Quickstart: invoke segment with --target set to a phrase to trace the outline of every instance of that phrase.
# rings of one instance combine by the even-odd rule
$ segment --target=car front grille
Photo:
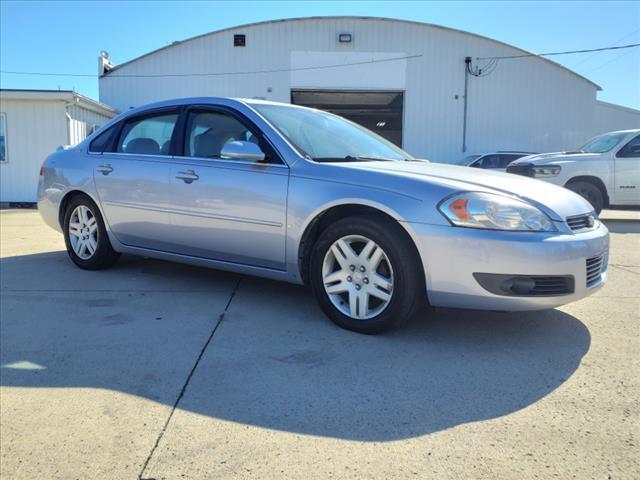
[[[597,256],[586,259],[586,282],[587,288],[597,283],[600,279],[601,274],[603,269],[604,261],[605,256],[602,254]]]
[[[593,228],[595,224],[594,214],[590,213],[586,214],[568,217],[566,219],[568,226],[574,231],[578,230],[587,229]]]
[[[506,172],[524,176],[533,177],[533,164],[513,164],[507,166]]]

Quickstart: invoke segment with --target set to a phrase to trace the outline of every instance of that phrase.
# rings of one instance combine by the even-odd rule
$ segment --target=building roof
[[[396,19],[385,17],[357,16],[311,16],[309,17],[302,17],[272,20],[256,22],[229,27],[199,35],[180,41],[176,41],[169,45],[164,46],[118,65],[113,66],[101,76],[108,76],[113,72],[125,66],[152,55],[158,52],[166,50],[178,45],[208,36],[222,33],[234,30],[258,26],[287,22],[294,22],[312,20],[365,20],[384,21],[410,24],[440,29],[458,33],[493,42],[500,45],[512,48],[523,54],[531,55],[535,58],[549,63],[559,68],[592,85],[599,91],[603,89],[598,84],[566,67],[545,57],[541,57],[536,54],[510,44],[481,35],[445,26],[410,20]]]
[[[18,100],[63,101],[76,104],[82,107],[100,114],[111,117],[118,113],[114,108],[85,96],[71,90],[49,90],[27,89],[0,89],[0,98],[3,100]]]
[[[633,108],[620,105],[600,100],[596,100],[596,103],[602,106],[603,106],[623,111],[638,115],[640,114],[640,110]]]

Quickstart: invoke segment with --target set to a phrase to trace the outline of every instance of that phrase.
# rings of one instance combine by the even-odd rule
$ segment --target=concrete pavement
[[[67,258],[61,235],[43,225],[35,211],[1,211],[0,216],[1,331],[0,342],[0,472],[3,478],[111,478],[115,479],[296,478],[638,478],[639,395],[639,234],[625,232],[625,221],[613,235],[609,285],[593,296],[557,310],[517,314],[449,310],[425,313],[402,330],[371,338],[338,329],[322,315],[310,294],[302,287],[128,256],[110,270],[98,272],[79,271]]]

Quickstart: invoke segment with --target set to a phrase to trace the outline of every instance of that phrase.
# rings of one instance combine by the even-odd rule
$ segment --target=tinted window
[[[91,143],[89,149],[90,152],[99,153],[106,151],[110,151],[110,147],[112,142],[112,137],[116,130],[118,125],[115,125],[110,127],[103,132],[98,135]]]
[[[500,167],[498,168],[505,168],[512,162],[518,159],[523,157],[525,155],[515,154],[509,154],[507,155],[500,155],[499,163]]]
[[[500,166],[501,162],[501,156],[499,155],[487,155],[482,158],[482,167],[486,169],[501,168]]]
[[[469,166],[475,163],[476,160],[480,158],[480,155],[469,155],[463,159],[456,162],[455,163],[455,164],[460,165],[465,165]]]
[[[7,162],[7,152],[6,129],[6,116],[3,112],[0,116],[0,162]]]
[[[628,143],[618,152],[617,157],[623,157],[640,158],[640,134],[634,138]]]
[[[221,152],[225,144],[234,141],[249,141],[259,144],[259,139],[241,122],[232,116],[219,112],[191,112],[188,118],[184,150],[185,156],[208,158],[221,158]]]
[[[142,118],[138,118],[130,121],[125,124],[118,143],[117,152],[153,155],[169,155],[171,139],[176,122],[178,117],[178,113],[164,113]]]

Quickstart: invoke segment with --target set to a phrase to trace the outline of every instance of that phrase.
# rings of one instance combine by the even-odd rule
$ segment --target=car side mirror
[[[233,141],[225,144],[221,151],[221,157],[225,158],[258,162],[263,162],[267,156],[265,154],[258,145],[252,142],[244,141]]]

